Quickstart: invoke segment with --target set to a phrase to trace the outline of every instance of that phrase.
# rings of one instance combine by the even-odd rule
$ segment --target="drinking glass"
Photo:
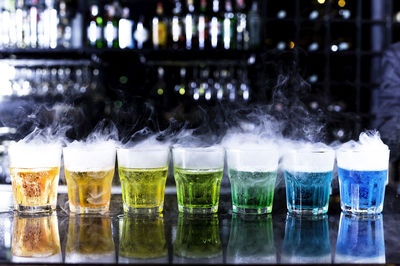
[[[341,209],[344,211],[357,214],[377,214],[382,212],[385,192],[385,187],[387,183],[388,175],[389,155],[391,151],[384,149],[375,151],[364,150],[337,150],[337,157],[338,171],[341,205]]]
[[[54,144],[14,143],[10,143],[9,152],[10,173],[11,177],[14,201],[14,207],[16,211],[29,213],[46,212],[56,209],[57,197],[57,191],[59,178],[61,155],[61,146]]]
[[[224,159],[224,151],[222,147],[194,148],[177,147],[173,148],[174,174],[177,189],[178,207],[180,212],[197,213],[216,213],[218,210],[220,186],[223,175]]]
[[[273,199],[279,159],[279,152],[272,149],[261,149],[227,149],[228,174],[231,184],[232,201],[233,207],[233,212],[247,214],[247,213],[258,214],[271,213],[273,204]]]
[[[333,150],[293,150],[287,153],[284,157],[284,175],[286,183],[287,206],[289,213],[302,214],[311,214],[311,215],[327,213],[328,209],[335,154]]]
[[[116,152],[114,144],[110,142],[105,143],[82,145],[71,145],[63,149],[65,174],[67,183],[70,211],[74,213],[103,213],[108,212],[110,203],[112,181],[114,174]]]
[[[118,165],[118,170],[122,189],[123,207],[125,212],[132,212],[147,213],[162,212],[164,203],[164,195],[166,180],[168,172],[168,163],[169,147],[164,148],[150,149],[137,149],[133,148],[127,149],[117,149]]]

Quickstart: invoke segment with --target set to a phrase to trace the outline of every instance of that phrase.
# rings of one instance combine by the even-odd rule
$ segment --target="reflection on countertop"
[[[15,213],[13,219],[13,230],[11,250],[12,255],[11,260],[13,262],[26,263],[62,263],[62,258],[59,235],[57,218],[56,213],[31,215],[24,215]]]
[[[339,233],[336,248],[335,263],[357,263],[378,264],[385,263],[386,259],[385,254],[385,246],[383,224],[383,219],[382,215],[366,216],[358,216],[342,213],[340,219]]]
[[[277,209],[270,215],[242,215],[232,214],[229,194],[221,194],[219,214],[210,215],[187,215],[178,213],[177,208],[176,195],[165,195],[165,207],[163,215],[122,215],[121,195],[112,195],[112,210],[109,215],[74,215],[69,213],[67,209],[58,209],[55,213],[29,216],[11,212],[0,212],[0,264],[10,264],[18,262],[37,263],[137,263],[166,264],[171,263],[182,264],[203,263],[221,264],[327,263],[400,263],[400,243],[398,239],[400,229],[397,225],[400,215],[397,203],[397,194],[387,195],[387,199],[393,203],[387,207],[382,215],[363,217],[341,214],[335,203],[331,203],[332,209],[328,215],[313,217],[287,215],[286,210],[282,208]],[[65,199],[60,195],[60,204],[64,204]]]

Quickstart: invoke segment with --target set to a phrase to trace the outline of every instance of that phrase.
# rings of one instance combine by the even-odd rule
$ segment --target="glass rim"
[[[335,151],[334,149],[324,150],[320,149],[312,150],[294,149],[292,149],[283,153],[286,154],[293,154],[291,153],[298,154],[324,154],[335,153]]]
[[[204,152],[216,152],[220,151],[224,152],[224,148],[222,146],[218,146],[202,147],[190,147],[174,146],[170,149],[173,151],[187,151]]]
[[[88,148],[74,147],[67,146],[62,148],[63,152],[67,150],[72,150],[84,152],[89,152],[104,151],[111,150],[115,151],[117,150],[115,146],[111,147],[92,147]]]
[[[355,153],[359,154],[360,153],[383,153],[390,152],[390,149],[383,150],[379,149],[363,150],[343,150],[339,149],[335,151],[337,152],[335,153]]]
[[[225,150],[231,152],[231,151],[248,152],[254,151],[267,152],[273,152],[280,153],[278,149],[266,148],[225,148]]]
[[[134,152],[150,152],[165,151],[169,151],[170,149],[169,145],[168,147],[162,148],[137,148],[133,147],[129,148],[116,148],[117,152],[119,151]]]

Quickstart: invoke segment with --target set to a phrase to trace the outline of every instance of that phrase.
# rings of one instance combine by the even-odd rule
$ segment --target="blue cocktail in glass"
[[[381,213],[383,209],[385,191],[385,187],[387,183],[389,158],[389,150],[381,150],[374,151],[366,150],[338,150],[337,154],[338,170],[341,204],[342,211],[353,213],[368,214],[374,214]]]
[[[325,214],[328,210],[329,200],[334,162],[334,151],[330,149],[326,149],[324,150],[294,150],[287,153],[284,157],[284,174],[286,185],[287,206],[290,213],[303,214]]]

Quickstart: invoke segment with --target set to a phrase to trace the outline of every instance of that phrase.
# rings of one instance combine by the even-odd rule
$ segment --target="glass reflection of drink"
[[[62,263],[62,257],[58,230],[58,226],[56,213],[49,214],[44,214],[32,216],[27,216],[18,214],[14,214],[12,245],[11,249],[13,262],[22,262],[31,263],[35,262],[48,263]]]
[[[177,189],[178,207],[180,212],[199,213],[214,213],[218,211],[219,198],[221,179],[222,181],[224,162],[224,153],[223,149],[219,147],[199,148],[185,148],[179,147],[173,149],[174,173]]]
[[[253,213],[257,214],[270,213],[272,212],[273,199],[279,159],[279,152],[275,150],[259,148],[260,149],[227,149],[228,174],[231,184],[233,212],[240,213]]]
[[[30,144],[18,142],[18,143],[13,142],[9,148],[10,172],[12,184],[14,201],[14,208],[20,212],[47,212],[56,209],[57,197],[57,192],[59,177],[61,154],[61,146],[54,144]]]
[[[329,234],[328,215],[316,216],[294,216],[289,214],[286,219],[285,234],[282,249],[281,262],[286,264],[290,263],[315,263],[331,263],[331,255]]]
[[[122,191],[123,204],[125,212],[140,212],[144,213],[155,212],[162,212],[164,203],[164,195],[166,180],[168,172],[168,161],[169,147],[164,147],[156,149],[137,149],[133,148],[129,149],[117,149],[119,170],[118,168]]]
[[[65,261],[67,263],[116,263],[115,248],[112,235],[111,218],[107,215],[103,216],[89,215],[77,215],[71,214],[69,218],[68,232],[66,248]]]
[[[222,263],[222,246],[220,238],[218,217],[215,213],[210,216],[198,216],[180,213],[178,219],[178,225],[175,243],[174,244],[174,261],[177,262],[188,263],[192,262],[199,263],[207,262]]]
[[[354,213],[377,214],[382,212],[385,192],[385,188],[388,176],[389,155],[390,151],[387,149],[374,151],[350,150],[340,150],[337,152],[338,172],[341,203],[341,207],[343,211]]]
[[[335,155],[334,151],[330,149],[323,150],[294,150],[287,153],[284,157],[284,175],[286,183],[287,206],[290,213],[307,214],[322,214],[327,213],[328,209],[330,192]]]
[[[271,216],[246,216],[237,214],[233,214],[232,219],[231,228],[227,250],[227,263],[243,264],[272,263],[276,263],[277,259],[275,247],[274,243],[273,224]]]
[[[383,223],[383,219],[381,214],[370,216],[358,216],[350,214],[342,213],[340,219],[340,224],[336,247],[335,259],[334,263],[340,263],[344,264],[351,263],[377,264],[386,263],[384,234]]]
[[[120,226],[119,233],[120,231],[119,252],[119,262],[127,263],[138,262],[144,262],[155,263],[168,262],[168,251],[165,237],[164,226],[164,220],[162,214],[155,214],[153,215],[146,215],[124,216],[120,221]]]
[[[82,144],[75,142],[64,149],[64,160],[65,174],[67,183],[70,211],[76,213],[103,213],[108,211],[110,202],[112,181],[114,174],[116,152],[113,142],[104,142],[89,144]]]

